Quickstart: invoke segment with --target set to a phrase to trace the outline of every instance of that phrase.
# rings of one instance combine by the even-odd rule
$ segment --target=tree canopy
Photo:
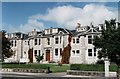
[[[115,62],[116,64],[120,64],[120,25],[119,23],[117,27],[116,23],[116,19],[112,19],[109,21],[105,20],[104,26],[102,28],[101,35],[99,36],[95,36],[93,42],[93,43],[95,46],[95,47],[99,49],[98,54],[98,58],[106,58],[107,56],[108,60],[109,58],[111,62]]]
[[[0,52],[2,56],[2,60],[3,62],[5,58],[8,58],[12,56],[13,54],[12,50],[10,46],[11,44],[8,38],[5,37],[5,35],[6,31],[0,31],[0,41],[2,42],[1,49],[2,47],[2,51]]]

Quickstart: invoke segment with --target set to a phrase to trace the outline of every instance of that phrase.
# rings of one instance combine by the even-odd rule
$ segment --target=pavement
[[[109,78],[104,77],[100,77],[86,76],[81,76],[71,75],[67,75],[66,72],[58,73],[47,73],[49,74],[43,73],[28,73],[14,72],[0,72],[1,76],[0,74],[1,79],[119,79],[115,77],[107,77]]]

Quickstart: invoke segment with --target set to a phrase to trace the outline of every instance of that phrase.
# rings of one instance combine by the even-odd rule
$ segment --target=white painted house
[[[33,62],[37,62],[35,56],[36,55],[40,55],[44,54],[44,57],[43,62],[56,62],[61,61],[62,57],[61,54],[64,47],[67,46],[68,42],[69,33],[70,34],[72,34],[72,41],[71,45],[72,49],[71,50],[70,63],[85,63],[87,64],[96,63],[97,59],[98,61],[97,54],[98,53],[97,51],[92,43],[94,42],[92,40],[94,35],[99,35],[101,32],[99,27],[94,27],[91,23],[90,26],[81,26],[79,23],[75,30],[70,30],[62,28],[52,28],[46,29],[42,31],[38,32],[39,31],[33,30],[34,31],[27,33],[29,34],[25,34],[18,32],[20,33],[9,33],[5,36],[8,38],[9,38],[12,44],[11,48],[13,49],[14,53],[14,55],[10,58],[6,60],[6,62],[21,61],[29,61],[28,57],[28,53],[29,49],[33,49]]]

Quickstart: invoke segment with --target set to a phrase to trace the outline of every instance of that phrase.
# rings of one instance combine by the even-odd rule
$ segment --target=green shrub
[[[36,55],[35,57],[37,61],[38,62],[39,62],[44,59],[44,54],[40,55],[42,56]]]
[[[111,64],[110,67],[110,71],[112,71],[117,72],[118,66],[114,64]]]
[[[95,63],[98,64],[104,64],[104,60],[99,60]]]

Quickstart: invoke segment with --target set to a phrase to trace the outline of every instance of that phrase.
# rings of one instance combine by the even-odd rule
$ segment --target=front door
[[[50,61],[50,50],[46,50],[46,61]]]

